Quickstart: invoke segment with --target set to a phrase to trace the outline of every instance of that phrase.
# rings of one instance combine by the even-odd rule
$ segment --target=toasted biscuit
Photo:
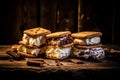
[[[71,34],[72,37],[77,38],[88,38],[98,36],[102,36],[102,33],[101,32],[89,31],[82,31],[84,32],[80,32]]]
[[[71,34],[71,32],[69,31],[62,31],[60,32],[56,32],[46,35],[47,38],[53,38],[60,37]]]
[[[24,46],[28,48],[39,48],[37,46],[33,46],[26,44],[22,41],[19,41],[19,44]]]
[[[74,44],[81,45],[86,45],[86,43],[85,39],[74,39],[73,43],[74,41]]]
[[[73,45],[75,43],[71,43],[61,46],[63,47],[66,48],[64,47],[69,47]]]
[[[18,52],[23,52],[27,54],[38,55],[44,53],[46,49],[46,46],[39,48],[31,48],[27,46],[21,45],[19,45],[19,47],[17,49]]]
[[[24,30],[24,33],[30,36],[34,37],[39,36],[45,34],[50,34],[52,32],[50,30],[42,28],[43,27],[36,27],[38,28],[27,29],[29,30]]]
[[[16,51],[19,45],[17,44],[15,44],[11,46],[11,50],[14,51]]]
[[[46,46],[46,44],[45,43],[40,45],[40,46],[31,45],[29,44],[25,44],[23,41],[19,41],[19,44],[25,46],[29,48],[40,48],[44,46]]]
[[[95,45],[91,45],[87,46],[75,45],[73,46],[79,49],[88,49],[92,48],[101,47],[102,45],[103,44],[99,44]]]

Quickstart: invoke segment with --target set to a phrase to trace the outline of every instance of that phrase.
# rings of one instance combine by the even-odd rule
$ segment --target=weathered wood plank
[[[63,65],[57,66],[54,60],[51,60],[47,59],[44,61],[50,65],[44,67],[34,66],[29,66],[26,64],[26,60],[16,61],[11,62],[8,60],[0,60],[0,68],[3,69],[15,70],[14,69],[16,70],[17,69],[32,70],[37,71],[35,72],[39,72],[42,71],[40,72],[44,71],[43,72],[48,70],[52,70],[53,72],[57,70],[62,70],[66,71],[71,70],[95,70],[110,69],[119,69],[120,65],[118,65],[118,63],[111,62],[107,63],[106,62],[102,63],[89,62],[85,61],[84,60],[84,64],[77,64],[70,62],[63,62],[65,61],[61,62]]]
[[[11,45],[0,45],[0,60],[3,59],[8,59],[10,57],[6,54],[6,50],[11,48]]]
[[[82,60],[80,61],[84,63],[78,64],[68,61],[70,60],[67,60],[71,58],[69,58],[65,60],[59,62],[63,64],[58,66],[58,64],[57,66],[55,60],[47,59],[43,58],[45,62],[46,63],[50,65],[48,65],[43,67],[35,66],[29,66],[27,65],[27,61],[25,60],[31,59],[40,59],[38,58],[27,58],[24,60],[18,60],[20,61],[14,60],[12,62],[8,59],[4,60],[0,59],[0,69],[13,70],[20,69],[27,70],[29,70],[27,71],[32,70],[36,72],[41,72],[48,71],[50,70],[54,72],[54,71],[59,70],[69,71],[70,69],[70,71],[83,70],[97,70],[112,69],[119,69],[120,65],[119,62],[111,61],[112,60],[108,61],[110,60],[104,60],[101,62],[95,62]],[[0,46],[0,52],[2,52],[0,55],[4,54],[7,58],[8,56],[7,54],[6,56],[5,50],[10,48],[10,46]]]

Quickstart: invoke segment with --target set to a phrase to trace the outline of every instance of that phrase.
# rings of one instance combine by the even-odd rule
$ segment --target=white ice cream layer
[[[90,45],[99,44],[101,42],[101,38],[99,37],[91,37],[93,38],[88,38],[84,40],[85,39],[74,39],[74,43],[76,44],[83,45]]]
[[[101,38],[99,37],[94,37],[86,39],[86,44],[89,45],[99,44],[101,42]]]
[[[36,38],[29,37],[27,34],[24,34],[22,39],[25,44],[27,45],[34,46],[32,45],[39,46],[41,45],[41,41],[44,36],[43,35]]]
[[[55,48],[57,49],[52,48],[46,51],[46,56],[48,56],[50,58],[55,58],[60,59],[66,57],[68,57],[69,56],[71,51],[71,47],[67,47],[69,48]]]

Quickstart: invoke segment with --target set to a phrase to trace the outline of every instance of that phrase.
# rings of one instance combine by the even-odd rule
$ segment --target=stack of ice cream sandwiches
[[[38,56],[40,54],[45,53],[46,47],[46,35],[51,33],[51,31],[47,29],[45,29],[41,27],[38,27],[30,29],[24,30],[23,34],[24,33],[21,41],[19,41],[19,45],[20,44],[17,48],[17,52],[21,54],[24,54],[22,53],[27,54],[32,54],[34,56]]]
[[[61,60],[67,58],[71,55],[71,53],[73,42],[73,38],[71,36],[71,32],[69,31],[62,31],[60,32],[55,32],[47,35],[46,34],[47,42],[46,57],[52,59],[56,59]]]
[[[74,39],[73,53],[73,57],[74,56],[81,58],[90,59],[100,60],[104,58],[105,57],[105,53],[101,46],[102,46],[101,42],[101,38],[102,34],[101,32],[91,31],[81,31],[83,32],[72,33],[71,35]]]

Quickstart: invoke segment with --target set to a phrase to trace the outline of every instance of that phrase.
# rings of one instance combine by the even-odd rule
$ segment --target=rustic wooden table
[[[87,78],[92,79],[94,77],[94,80],[95,79],[99,79],[98,77],[99,77],[102,76],[101,79],[104,79],[105,76],[107,78],[105,79],[112,78],[114,77],[112,76],[116,76],[114,78],[117,78],[118,78],[117,73],[119,71],[120,67],[119,61],[114,61],[110,59],[108,60],[104,60],[101,62],[97,62],[81,60],[84,63],[76,64],[72,62],[65,61],[61,61],[59,62],[63,64],[64,65],[56,66],[56,64],[54,60],[46,59],[44,59],[45,62],[50,64],[50,65],[42,67],[38,66],[30,66],[26,64],[26,60],[27,58],[23,60],[18,60],[20,61],[15,60],[11,62],[9,59],[9,57],[7,53],[6,55],[6,50],[10,48],[12,46],[10,45],[4,45],[0,46],[0,75],[6,76],[4,75],[6,75],[13,79],[18,79],[19,76],[19,79],[22,79],[24,75],[24,78],[29,76],[30,77],[25,79],[33,78],[36,79],[40,78],[41,74],[43,79],[50,79],[50,80],[57,79],[68,79],[68,78],[72,79],[72,78],[76,79],[76,80],[80,78],[85,79],[89,79]],[[43,75],[46,75],[48,76],[46,76],[43,78]],[[60,78],[58,76],[63,76],[65,77],[60,77]],[[38,75],[36,78],[35,75]],[[104,48],[106,48],[105,45]],[[34,77],[33,75],[34,72]],[[6,77],[1,77],[4,78]],[[49,76],[50,74],[51,76]],[[54,76],[55,74],[56,76]],[[52,78],[50,77],[52,76]],[[97,76],[97,77],[96,77],[94,76]],[[119,53],[119,50],[118,51]],[[17,76],[14,76],[15,75]]]

